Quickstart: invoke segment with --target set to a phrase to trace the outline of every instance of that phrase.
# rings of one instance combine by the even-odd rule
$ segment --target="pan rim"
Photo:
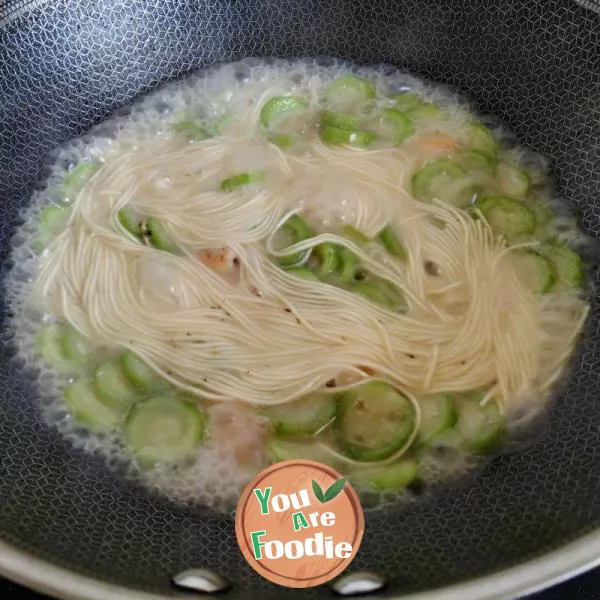
[[[391,596],[391,600],[510,600],[545,589],[600,566],[600,528],[564,546],[524,563],[481,577],[442,588],[400,596]],[[64,600],[112,600],[117,597],[123,600],[168,600],[180,598],[180,594],[157,594],[123,587],[79,574],[32,555],[0,539],[0,575],[43,594]],[[216,599],[215,595],[205,595],[207,599]]]

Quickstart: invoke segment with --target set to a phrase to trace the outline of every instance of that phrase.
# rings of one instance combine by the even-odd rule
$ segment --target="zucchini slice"
[[[400,291],[387,281],[381,279],[372,281],[355,281],[349,289],[359,294],[368,300],[391,310],[400,310],[405,308],[405,304],[404,297]]]
[[[531,186],[531,181],[528,173],[524,170],[512,164],[502,162],[498,164],[496,171],[496,177],[499,188],[503,194],[516,198],[521,198],[525,197]]]
[[[449,187],[467,178],[467,171],[455,161],[448,159],[439,159],[429,163],[424,167],[413,174],[411,182],[413,195],[418,199],[424,201],[430,201],[436,198],[445,201]],[[459,202],[467,204],[473,194],[471,190],[465,190],[464,194],[459,195]]]
[[[406,139],[412,135],[413,131],[413,123],[410,117],[405,113],[395,108],[384,108],[382,117],[383,123],[392,132],[392,136],[396,144],[401,144]]]
[[[278,246],[285,248],[314,237],[315,233],[307,222],[303,218],[296,214],[288,218],[276,234],[278,242]],[[277,260],[283,267],[293,266],[300,262],[306,256],[306,250],[288,255],[278,257]]]
[[[473,393],[463,395],[459,404],[459,413],[457,425],[457,429],[467,450],[476,454],[486,454],[495,452],[502,446],[505,430],[505,423],[497,403],[493,399],[489,401],[483,407],[479,404],[484,394]]]
[[[532,250],[520,250],[514,253],[517,254],[519,261],[519,269],[524,282],[534,291],[541,294],[546,293],[551,290],[556,281],[556,270],[554,264],[547,258],[541,254]]]
[[[406,112],[410,111],[418,106],[423,103],[423,99],[416,94],[411,92],[401,94],[395,97],[395,106],[398,110]]]
[[[467,144],[470,148],[482,151],[486,153],[490,156],[496,156],[499,150],[499,147],[494,137],[489,129],[480,123],[472,122],[468,124],[465,132],[467,140]]]
[[[456,407],[452,395],[444,393],[440,393],[427,396],[419,400],[419,404],[421,409],[421,418],[419,430],[419,442],[423,445],[428,446],[447,430],[455,425],[458,417]]]
[[[378,461],[386,459],[401,449],[408,441],[415,427],[415,410],[411,402],[397,390],[385,382],[372,381],[346,391],[340,398],[336,423],[340,434],[340,442],[345,454],[358,461]]]
[[[312,271],[308,268],[299,266],[301,267],[293,267],[287,270],[287,272],[295,276],[306,280],[319,282],[321,281],[317,275]]]
[[[360,121],[359,117],[351,114],[331,111],[322,111],[320,115],[321,123],[322,127],[331,127],[350,131],[358,128]]]
[[[269,128],[292,116],[302,112],[308,108],[308,104],[304,98],[297,96],[275,96],[266,101],[261,110],[260,115],[260,121],[264,128]]]
[[[502,196],[485,196],[477,199],[475,205],[481,212],[492,229],[497,233],[502,235],[510,242],[517,240],[522,237],[534,233],[536,226],[536,221],[534,212],[525,204],[518,200]]]
[[[75,420],[83,427],[95,432],[109,431],[117,428],[121,423],[124,416],[122,412],[105,404],[98,396],[93,381],[85,379],[80,379],[69,385],[64,392],[64,399],[66,404]]]
[[[89,360],[93,353],[93,349],[88,340],[73,329],[67,326],[54,323],[42,327],[37,335],[37,346],[45,362],[61,372],[66,373],[79,371]]]
[[[94,378],[95,388],[100,401],[114,409],[120,410],[126,408],[139,399],[138,391],[134,387],[129,378],[125,375],[120,361],[115,360],[100,364],[96,369]]]
[[[545,253],[546,257],[554,264],[556,274],[557,286],[563,288],[572,288],[581,286],[584,278],[583,265],[580,256],[563,244],[559,242],[554,242],[546,248]]]
[[[77,165],[64,176],[60,188],[63,201],[67,204],[73,203],[78,192],[82,189],[85,184],[100,167],[98,163],[83,161]]]
[[[242,173],[232,176],[223,180],[220,185],[220,190],[228,192],[263,181],[265,177],[265,171],[249,171],[251,172]]]
[[[123,227],[127,231],[135,237],[141,237],[143,232],[142,223],[143,219],[130,207],[125,207],[119,211],[117,217],[119,222]]]
[[[349,130],[326,126],[321,130],[320,135],[321,139],[326,143],[333,145],[346,145],[354,147],[366,148],[370,146],[376,137],[374,133],[368,131],[356,130]]]
[[[316,433],[335,418],[337,408],[335,398],[331,394],[315,393],[285,405],[276,405],[265,409],[264,413],[269,419],[274,428],[276,434],[281,436],[300,435],[311,435]]]
[[[208,129],[200,122],[189,119],[176,122],[172,125],[174,131],[191,142],[198,142],[212,137]]]
[[[473,149],[457,152],[454,158],[460,165],[468,171],[480,171],[488,174],[493,172],[494,166],[494,161],[492,156],[484,151]]]
[[[166,391],[172,386],[154,371],[139,357],[131,351],[125,351],[121,356],[120,360],[122,369],[124,374],[134,386],[147,393],[157,393]]]
[[[166,252],[177,253],[179,249],[176,243],[172,240],[162,224],[158,219],[151,217],[146,222],[146,230],[148,231],[151,243],[155,248]]]
[[[329,84],[325,90],[325,96],[334,107],[339,108],[354,107],[365,103],[375,97],[376,93],[374,85],[368,80],[353,75],[347,74],[339,77]]]
[[[341,265],[341,256],[340,249],[333,244],[326,242],[314,248],[314,252],[320,264],[319,272],[321,277],[326,278],[337,272]]]
[[[418,467],[416,460],[402,460],[400,462],[357,473],[351,478],[354,485],[358,487],[371,487],[380,492],[391,492],[398,491],[405,488],[417,479]]]
[[[407,255],[404,247],[402,243],[392,227],[390,225],[386,225],[378,234],[378,238],[388,253],[397,258],[405,259]]]
[[[205,420],[202,412],[195,404],[176,396],[156,396],[136,404],[131,408],[125,420],[124,427],[125,439],[133,454],[142,466],[151,468],[161,463],[172,463],[186,458],[203,442],[205,435]]]

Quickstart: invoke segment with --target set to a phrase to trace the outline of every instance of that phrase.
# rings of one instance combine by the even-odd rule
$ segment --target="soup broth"
[[[513,137],[450,92],[388,68],[359,68],[331,60],[281,61],[249,60],[204,72],[161,89],[61,151],[46,186],[34,196],[13,241],[13,267],[7,277],[13,318],[11,333],[29,372],[36,375],[44,418],[82,450],[103,454],[111,467],[176,501],[230,509],[246,482],[268,463],[293,458],[309,458],[334,466],[376,505],[407,497],[407,489],[459,477],[505,447],[513,432],[545,412],[553,385],[562,376],[588,312],[583,263],[577,251],[582,238],[564,204],[553,196],[544,159],[511,142]]]

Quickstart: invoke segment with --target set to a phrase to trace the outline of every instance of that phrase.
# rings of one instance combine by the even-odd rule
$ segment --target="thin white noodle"
[[[541,297],[530,292],[515,269],[514,255],[483,221],[441,202],[417,203],[410,194],[410,173],[427,159],[414,143],[409,150],[390,148],[360,151],[326,146],[316,139],[300,157],[267,143],[254,126],[267,92],[237,115],[242,135],[227,134],[190,145],[174,136],[138,140],[124,135],[105,148],[103,167],[77,195],[67,229],[54,240],[43,259],[35,286],[56,314],[81,333],[106,345],[131,349],[171,383],[206,399],[264,405],[287,403],[325,385],[342,372],[357,372],[359,367],[369,367],[404,391],[419,410],[415,399],[423,394],[483,389],[505,409],[533,388],[545,391],[558,376],[587,315],[587,304],[575,291]],[[405,314],[389,311],[349,291],[332,285],[301,279],[282,270],[272,258],[294,252],[307,252],[325,241],[349,248],[367,269],[400,289],[409,305]],[[352,225],[373,237],[388,223],[396,227],[408,252],[405,261],[387,259],[376,244],[360,247],[334,232],[336,227],[285,249],[275,247],[275,232],[290,215],[300,211],[310,219],[323,213],[322,203],[340,189]],[[157,219],[183,252],[172,255],[141,243],[118,223],[118,212],[127,205],[137,214]],[[266,182],[225,193],[219,190],[219,182],[232,174],[241,151],[267,167]],[[229,247],[241,265],[238,280],[229,280],[202,262],[202,251]],[[423,265],[428,261],[439,267],[439,276],[429,275]],[[148,283],[147,270],[161,272],[159,283]]]

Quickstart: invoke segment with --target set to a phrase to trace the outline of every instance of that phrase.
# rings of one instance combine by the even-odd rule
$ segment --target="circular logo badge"
[[[289,460],[272,465],[256,476],[243,492],[236,513],[236,535],[241,551],[248,562],[260,575],[279,585],[296,588],[306,588],[322,584],[334,578],[346,569],[357,553],[364,533],[364,515],[356,493],[347,481],[333,469],[317,462],[306,460]]]

